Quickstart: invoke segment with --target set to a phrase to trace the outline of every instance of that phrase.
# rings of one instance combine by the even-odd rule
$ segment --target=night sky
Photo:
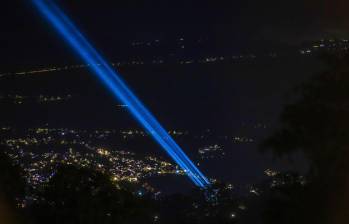
[[[226,1],[157,1],[152,1],[97,1],[58,1],[88,36],[107,56],[112,57],[119,43],[126,40],[156,37],[166,37],[176,35],[198,36],[213,35],[220,41],[240,46],[248,45],[254,42],[273,41],[285,42],[291,44],[308,39],[330,36],[347,36],[346,28],[349,24],[349,18],[346,11],[349,3],[344,0],[305,0],[279,1],[275,0],[267,1],[250,0]],[[2,1],[0,9],[0,25],[1,29],[0,44],[1,51],[0,57],[3,67],[21,65],[37,65],[56,62],[63,57],[67,60],[74,61],[56,37],[27,1]]]

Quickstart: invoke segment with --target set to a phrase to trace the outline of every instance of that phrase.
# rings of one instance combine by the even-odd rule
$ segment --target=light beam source
[[[33,4],[54,29],[55,29],[74,51],[85,63],[90,65],[89,67],[93,74],[96,75],[115,97],[123,103],[128,105],[128,110],[134,117],[154,139],[185,172],[195,185],[204,188],[210,184],[208,180],[199,170],[155,118],[145,107],[133,93],[119,75],[97,51],[81,33],[67,16],[54,4],[52,0],[32,0]]]

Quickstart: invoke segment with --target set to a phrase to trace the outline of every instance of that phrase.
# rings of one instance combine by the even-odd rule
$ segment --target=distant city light
[[[32,0],[33,3],[44,17],[56,30],[64,39],[89,67],[93,72],[113,94],[118,99],[124,104],[129,106],[127,108],[134,117],[152,136],[184,171],[196,186],[205,187],[210,184],[208,180],[198,169],[172,138],[138,99],[114,70],[92,46],[73,24],[67,16],[50,0]]]

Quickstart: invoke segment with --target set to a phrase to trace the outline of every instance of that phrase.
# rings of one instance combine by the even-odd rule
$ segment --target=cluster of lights
[[[74,165],[78,167],[85,167],[100,171],[110,176],[113,181],[118,181],[139,182],[153,176],[174,175],[184,175],[185,173],[172,164],[152,156],[148,156],[141,159],[135,154],[127,151],[119,150],[118,151],[89,145],[57,145],[54,143],[46,145],[38,144],[45,141],[40,140],[33,142],[21,139],[11,140],[7,140],[2,141],[10,148],[6,153],[23,168],[27,175],[27,179],[29,184],[34,187],[40,184],[48,181],[53,174],[57,164],[61,164]],[[41,150],[42,146],[56,149],[55,150],[45,151]]]
[[[234,136],[233,138],[233,142],[236,143],[250,143],[254,142],[254,139],[252,138],[241,136]]]
[[[215,145],[206,146],[206,147],[199,148],[198,152],[202,160],[203,159],[210,159],[214,158],[218,155],[224,156],[225,154],[223,147],[219,145],[215,144]]]
[[[168,175],[185,175],[185,172],[172,164],[153,156],[140,157],[134,153],[125,150],[121,150],[122,146],[110,146],[107,148],[98,146],[98,140],[103,138],[103,146],[106,139],[111,139],[120,138],[123,132],[129,132],[136,133],[138,130],[117,131],[112,129],[88,130],[78,130],[63,128],[47,128],[47,127],[31,129],[17,130],[10,127],[3,127],[1,129],[1,139],[0,144],[6,145],[10,150],[6,152],[12,159],[21,165],[27,173],[28,181],[31,185],[36,185],[48,180],[53,167],[57,164],[72,164],[81,167],[87,167],[98,170],[107,174],[115,181],[120,181],[139,182],[144,180],[149,177]]]
[[[25,96],[19,95],[15,94],[17,95],[12,95],[2,96],[1,95],[0,100],[5,101],[10,101],[14,103],[15,104],[21,104],[25,102],[34,102],[41,103],[58,102],[62,102],[70,100],[72,96],[70,94],[63,96],[47,96],[43,95],[35,96]]]
[[[269,177],[274,177],[278,175],[279,173],[280,172],[270,169],[268,169],[264,171],[264,174]]]
[[[323,39],[322,40],[313,44],[313,45],[306,48],[300,50],[299,52],[303,55],[311,55],[320,51],[326,50],[327,51],[348,51],[349,49],[349,40],[345,39],[339,40],[331,39],[327,40]]]
[[[91,67],[96,66],[100,67],[102,64],[97,64],[93,65],[89,64],[82,64],[80,65],[73,65],[69,66],[57,67],[37,69],[26,71],[16,72],[12,72],[4,73],[0,74],[0,77],[4,76],[17,75],[34,75],[46,73],[56,72],[63,71],[67,71],[75,69],[82,69]],[[137,59],[126,61],[122,61],[111,63],[112,67],[135,66],[151,64],[154,65],[159,65],[164,64],[168,61],[162,58],[157,58],[149,61],[145,60]],[[174,62],[182,65],[189,64],[198,63],[202,64],[219,62],[221,61],[225,61],[229,59],[229,57],[217,56],[213,56],[209,57],[205,57],[197,60],[191,59],[180,59]],[[255,58],[255,56],[251,57],[248,55],[241,55],[239,56],[233,56],[230,58],[234,60],[241,59]]]

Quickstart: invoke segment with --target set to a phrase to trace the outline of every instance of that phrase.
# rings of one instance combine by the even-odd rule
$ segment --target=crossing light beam
[[[203,188],[205,188],[211,183],[207,179],[194,164],[173,139],[150,112],[132,92],[116,71],[112,67],[81,33],[73,23],[52,0],[32,0],[33,4],[43,17],[65,41],[80,58],[87,64],[94,75],[99,78],[104,85],[112,94],[115,97],[124,104],[128,104],[128,110],[133,116],[153,138],[181,168],[196,186]]]

